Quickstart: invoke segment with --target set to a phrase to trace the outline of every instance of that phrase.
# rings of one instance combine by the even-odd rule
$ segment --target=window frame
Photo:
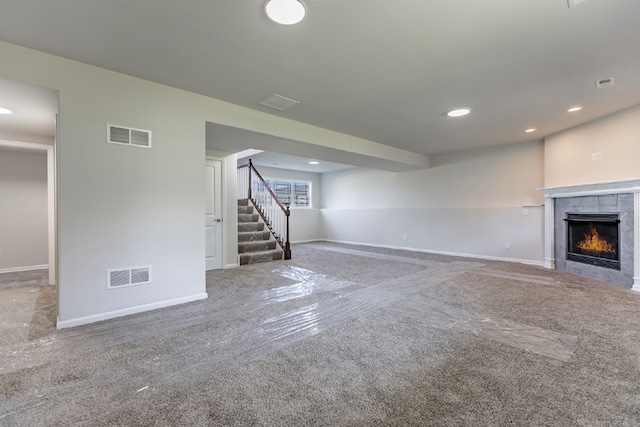
[[[312,181],[309,180],[286,178],[264,177],[265,182],[269,185],[278,198],[278,199],[283,205],[287,206],[291,209],[313,209],[312,192],[313,190]],[[306,191],[307,205],[300,205],[296,203],[296,184],[301,184],[306,186]],[[276,185],[276,182],[280,183],[287,184],[289,188],[288,193],[289,202],[288,203],[280,199],[280,194],[286,194],[279,190]],[[298,197],[305,197],[303,194]]]

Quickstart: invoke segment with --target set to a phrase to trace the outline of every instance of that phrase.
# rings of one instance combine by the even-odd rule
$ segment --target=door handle
[[[213,222],[215,222],[219,223],[223,221],[221,218],[217,218],[213,220],[215,221]]]

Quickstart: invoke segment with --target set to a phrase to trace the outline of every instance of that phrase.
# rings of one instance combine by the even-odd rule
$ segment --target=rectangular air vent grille
[[[283,111],[291,107],[300,103],[301,102],[276,94],[272,94],[262,100],[258,103],[259,105],[280,111]]]
[[[107,125],[107,142],[112,143],[147,148],[151,148],[151,131],[120,126],[110,125]]]
[[[138,267],[123,269],[115,269],[107,271],[107,289],[119,288],[123,287],[139,285],[151,283],[151,266],[146,266],[144,267]]]
[[[601,89],[613,86],[615,84],[615,80],[612,76],[608,78],[600,79],[595,81],[596,87],[597,89]]]

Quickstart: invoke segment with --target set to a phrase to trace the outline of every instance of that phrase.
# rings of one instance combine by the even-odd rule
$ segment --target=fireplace
[[[628,180],[576,185],[541,189],[545,192],[545,267],[622,286],[640,292],[640,178]],[[606,249],[604,253],[581,247],[590,248],[589,244],[597,249]]]
[[[620,222],[619,213],[566,213],[565,219],[567,226],[566,260],[617,270],[620,270],[619,226]]]

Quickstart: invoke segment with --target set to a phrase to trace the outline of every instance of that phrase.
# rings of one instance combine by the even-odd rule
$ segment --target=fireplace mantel
[[[544,194],[545,198],[550,198],[573,197],[593,195],[615,194],[628,193],[640,193],[640,178],[635,179],[612,181],[596,183],[557,187],[544,188],[538,189]]]
[[[634,264],[633,285],[631,289],[640,293],[640,178],[632,179],[567,186],[544,188],[538,189],[544,194],[545,204],[545,257],[544,264],[546,268],[555,269],[555,250],[554,246],[555,240],[554,231],[555,199],[562,198],[587,196],[632,193],[634,197],[634,213],[633,218],[634,224],[633,228],[634,232],[634,255],[633,253]]]

